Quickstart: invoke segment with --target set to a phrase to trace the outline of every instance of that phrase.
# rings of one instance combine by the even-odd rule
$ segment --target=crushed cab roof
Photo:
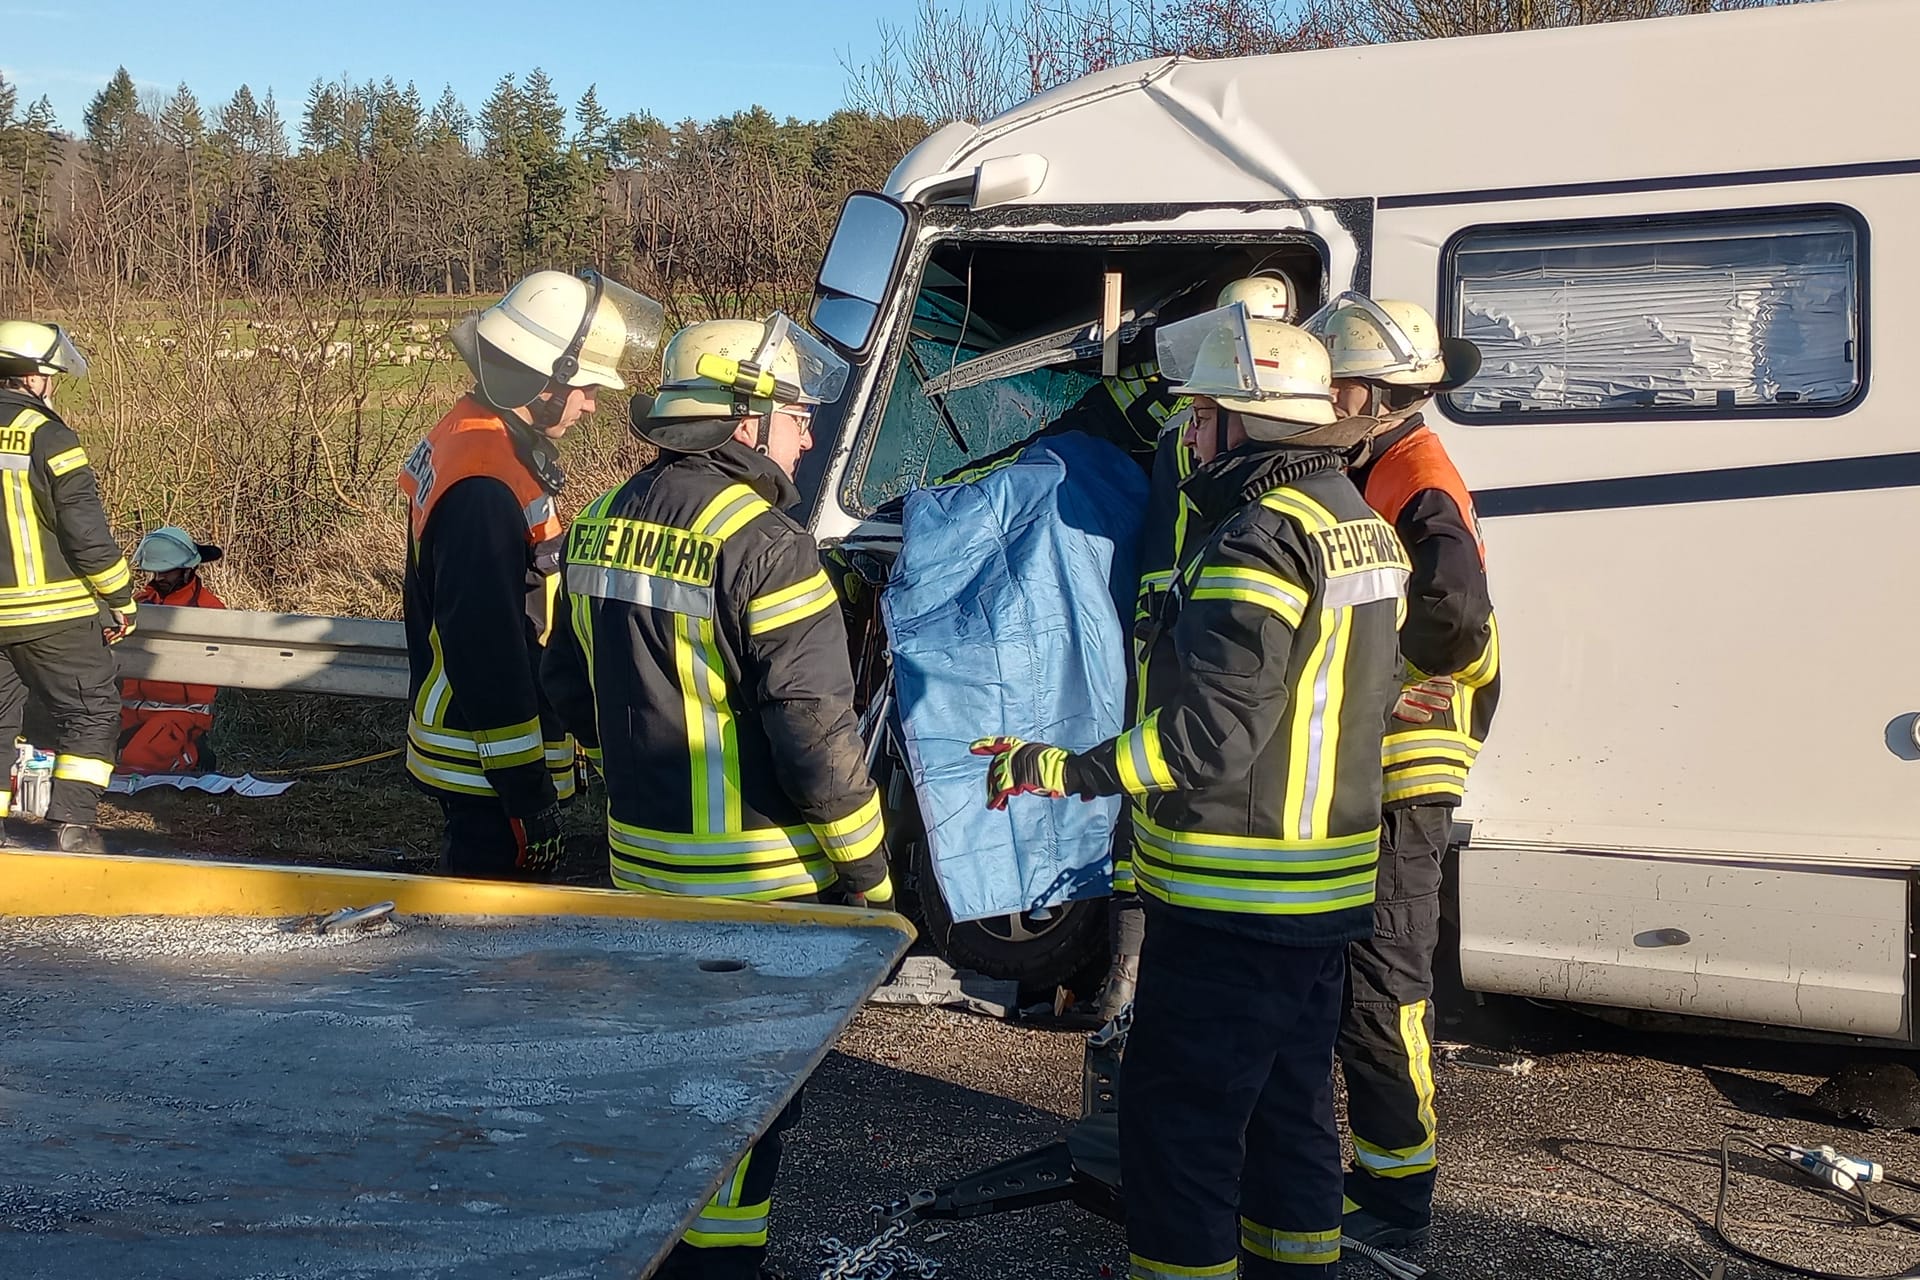
[[[1016,153],[1038,153],[1049,162],[1045,184],[1019,203],[1033,205],[1259,202],[1455,192],[1794,168],[1913,158],[1920,150],[1920,81],[1908,64],[1920,34],[1920,4],[1913,0],[1824,0],[1757,10],[1475,37],[1214,60],[1167,58],[1129,64],[1069,82],[980,125],[948,124],[903,158],[886,187],[897,196],[916,180]]]

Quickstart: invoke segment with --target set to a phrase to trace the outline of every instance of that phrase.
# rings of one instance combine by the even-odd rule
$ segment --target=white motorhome
[[[1278,266],[1315,301],[1347,287],[1421,302],[1486,352],[1483,374],[1427,413],[1478,496],[1504,645],[1503,703],[1462,813],[1472,831],[1455,875],[1461,973],[1472,989],[1912,1042],[1915,975],[1911,939],[1920,844],[1920,411],[1901,381],[1920,333],[1920,75],[1920,2],[1828,0],[1749,12],[1224,61],[1152,60],[1073,81],[982,125],[948,124],[902,160],[884,192],[851,198],[823,266],[812,318],[856,363],[834,444],[812,459],[813,529],[871,570],[899,537],[887,505],[908,490],[1027,437],[1094,382],[1115,338],[1135,337],[1179,288]],[[1098,903],[954,930],[931,902],[932,933],[966,961],[1029,977],[1057,977],[1095,945]]]

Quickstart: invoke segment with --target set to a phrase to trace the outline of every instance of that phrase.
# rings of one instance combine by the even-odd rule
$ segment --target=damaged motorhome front
[[[1502,625],[1503,707],[1461,811],[1472,832],[1454,873],[1460,971],[1472,989],[1912,1042],[1911,936],[1920,861],[1920,613],[1920,424],[1897,385],[1872,385],[1875,352],[1892,378],[1917,331],[1903,287],[1920,271],[1920,87],[1903,63],[1920,30],[1909,0],[1831,0],[1748,12],[1234,60],[1141,62],[1069,83],[983,125],[949,124],[904,158],[884,192],[851,197],[820,274],[812,320],[855,364],[852,380],[803,476],[815,533],[876,584],[898,543],[901,497],[1020,444],[1144,347],[1158,317],[1257,269],[1286,274],[1309,309],[1343,288],[1420,302],[1486,354],[1482,374],[1426,414],[1476,493]],[[1096,954],[1104,921],[1098,901],[957,925],[921,876],[931,935],[958,961],[1035,981],[1058,981]],[[916,844],[911,786],[889,787],[904,844]],[[884,637],[870,628],[864,686],[884,690]],[[1779,92],[1816,71],[1840,77],[1846,92]]]

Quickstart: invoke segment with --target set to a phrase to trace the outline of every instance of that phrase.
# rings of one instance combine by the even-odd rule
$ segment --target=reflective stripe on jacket
[[[1388,717],[1382,802],[1389,807],[1427,803],[1458,804],[1463,797],[1468,773],[1484,743],[1499,697],[1500,657],[1498,631],[1490,597],[1483,544],[1471,495],[1437,435],[1416,415],[1377,439],[1375,457],[1352,477],[1372,507],[1398,531],[1411,560],[1407,617],[1399,638],[1409,686],[1433,675],[1451,675],[1456,684],[1451,706],[1424,725]]]
[[[811,537],[778,510],[798,499],[789,482],[764,456],[732,441],[709,455],[664,457],[585,509],[567,535],[564,617],[545,661],[547,685],[568,727],[589,744],[607,782],[611,869],[615,885],[634,890],[766,900],[812,895],[842,879],[853,892],[874,887],[885,877],[881,806],[857,731],[845,628],[838,601]]]
[[[1218,521],[1164,598],[1148,666],[1147,714],[1123,735],[1067,761],[1068,790],[1140,797],[1134,820],[1134,871],[1140,890],[1219,927],[1293,945],[1326,945],[1363,936],[1370,929],[1379,838],[1382,720],[1396,688],[1396,626],[1409,566],[1394,530],[1372,512],[1327,455],[1249,445],[1199,470],[1186,488],[1202,518]]]
[[[410,672],[407,769],[417,784],[431,793],[498,797],[511,815],[526,816],[574,793],[574,746],[547,705],[537,677],[541,648],[551,623],[563,529],[554,508],[557,480],[549,446],[468,396],[437,424],[410,456],[397,481],[409,504],[409,546],[403,586]]]
[[[102,604],[122,613],[134,611],[131,571],[111,532],[87,453],[74,432],[41,401],[22,392],[0,388],[0,512],[5,553],[0,553],[0,630],[11,643],[78,623],[100,620]]]

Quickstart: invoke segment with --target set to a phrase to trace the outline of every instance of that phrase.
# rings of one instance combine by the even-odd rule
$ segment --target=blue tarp
[[[968,752],[972,739],[1003,734],[1083,750],[1127,728],[1126,686],[1129,646],[1121,618],[1131,618],[1137,579],[1137,545],[1148,487],[1140,466],[1117,447],[1079,433],[1037,440],[1008,464],[975,481],[915,491],[905,499],[903,549],[881,602],[892,645],[894,683],[908,762],[926,824],[933,866],[955,919],[966,920],[1021,912],[1109,892],[1111,837],[1122,810],[1121,800],[1016,800],[1000,813],[984,806],[985,760]]]

